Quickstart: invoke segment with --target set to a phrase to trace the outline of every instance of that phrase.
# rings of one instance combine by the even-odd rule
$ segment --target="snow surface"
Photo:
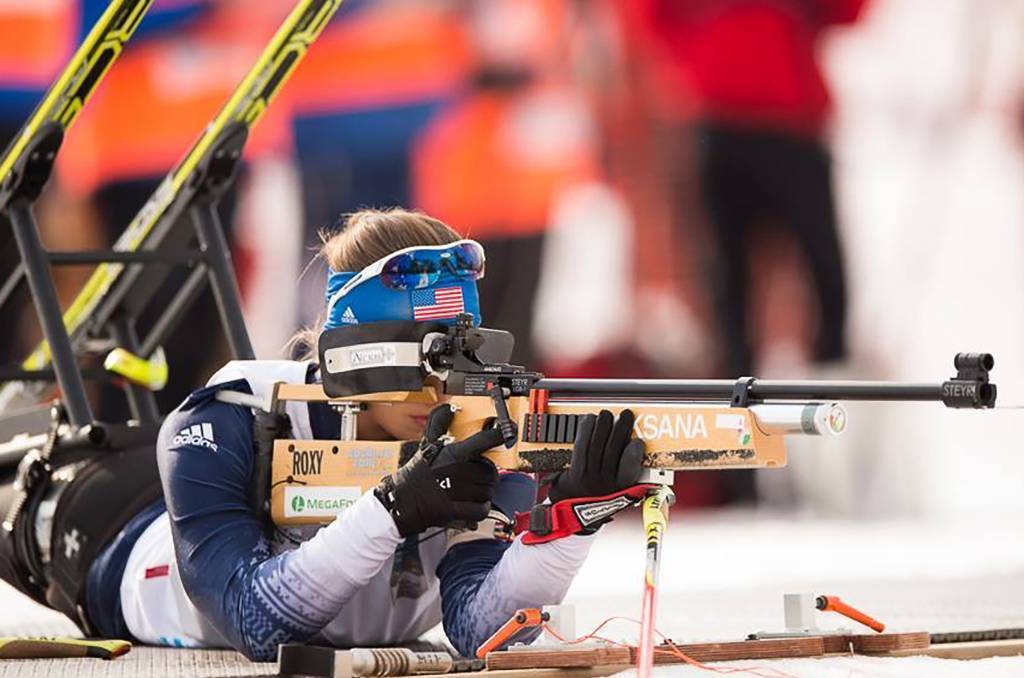
[[[701,515],[676,512],[672,518],[663,554],[658,629],[677,642],[740,640],[750,632],[782,630],[782,594],[799,592],[836,595],[885,622],[892,631],[961,631],[1024,626],[1024,545],[1018,523],[961,524],[828,521],[746,512]],[[576,605],[578,635],[591,630],[611,614],[638,618],[644,559],[643,534],[637,521],[619,521],[603,530],[586,565],[571,587],[567,602]],[[733,662],[729,666],[767,666],[799,676],[995,676],[1024,675],[1024,657],[967,662],[929,658],[843,658],[788,660],[784,662]],[[607,638],[635,642],[638,627],[628,622],[615,622],[604,631]],[[856,627],[835,614],[821,614],[819,625],[824,628]],[[658,675],[708,675],[698,668],[658,667]]]
[[[929,657],[880,658],[863,657],[761,661],[741,661],[729,663],[727,667],[744,670],[725,674],[740,676],[763,676],[767,678],[786,678],[790,676],[821,678],[882,678],[898,676],[919,676],[933,678],[957,677],[1002,678],[1021,675],[1024,670],[1024,659],[1001,657],[970,661],[946,660]],[[658,676],[674,676],[683,677],[716,675],[711,671],[689,666],[673,666],[669,667],[657,667],[654,673]],[[622,676],[635,675],[636,671],[626,671],[615,675]],[[725,664],[715,664],[721,669]]]
[[[677,642],[740,640],[750,632],[779,630],[782,625],[782,594],[796,592],[837,595],[887,623],[892,631],[960,631],[1024,626],[1024,545],[1018,524],[1008,521],[970,525],[915,522],[860,522],[810,519],[754,512],[700,513],[677,512],[672,515],[663,555],[658,628]],[[576,633],[581,636],[612,614],[638,618],[644,561],[644,545],[640,523],[631,518],[610,524],[598,534],[591,556],[571,588],[566,602],[576,606]],[[930,658],[839,658],[776,661],[734,662],[727,666],[769,666],[794,676],[1024,676],[1024,657],[965,662]],[[3,587],[0,594],[0,635],[76,633],[69,621]],[[628,622],[614,622],[604,632],[611,639],[635,642],[638,627]],[[709,675],[699,669],[678,666],[657,668],[658,675]],[[833,614],[821,614],[820,627],[854,627]]]

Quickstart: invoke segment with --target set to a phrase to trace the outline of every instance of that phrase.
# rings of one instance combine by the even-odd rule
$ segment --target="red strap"
[[[516,533],[525,532],[523,539],[524,544],[535,544],[548,542],[578,533],[586,529],[600,525],[617,512],[638,504],[654,489],[659,486],[652,484],[639,484],[605,496],[569,498],[552,504],[538,504],[528,513],[521,513],[516,515]]]

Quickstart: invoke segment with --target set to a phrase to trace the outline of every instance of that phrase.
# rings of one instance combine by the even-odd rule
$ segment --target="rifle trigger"
[[[515,422],[511,419],[505,400],[504,391],[500,385],[496,384],[489,389],[489,394],[496,411],[496,422],[501,433],[505,447],[509,449],[514,447],[518,439],[518,428]]]

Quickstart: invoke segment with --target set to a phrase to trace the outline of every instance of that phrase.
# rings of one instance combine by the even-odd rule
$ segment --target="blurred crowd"
[[[310,259],[320,231],[359,207],[418,207],[484,244],[489,258],[481,292],[485,325],[511,330],[517,338],[516,361],[553,375],[663,377],[806,376],[811,373],[841,374],[850,357],[848,316],[856,296],[833,171],[834,89],[823,56],[828,43],[903,0],[346,0],[250,138],[241,178],[222,206],[253,340],[259,357],[277,357],[294,329],[317,322],[323,304],[324,265]],[[155,0],[153,9],[66,139],[50,189],[37,210],[45,243],[54,249],[83,249],[111,244],[222,104],[293,5],[287,0]],[[0,1],[0,133],[10,139],[106,3],[99,0]],[[183,324],[164,405],[170,407],[228,356],[215,342],[215,307],[206,299]],[[693,482],[683,493],[685,502],[713,504],[755,497],[752,474],[728,473]],[[18,332],[2,338],[4,357],[18,357],[39,338],[28,306]],[[55,272],[64,303],[75,295],[89,270],[65,268]]]

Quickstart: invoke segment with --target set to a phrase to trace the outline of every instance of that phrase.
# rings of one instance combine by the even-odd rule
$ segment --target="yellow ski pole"
[[[0,637],[0,659],[74,658],[89,657],[104,659],[113,659],[130,651],[132,646],[130,642],[122,640],[105,640],[55,637]]]
[[[644,588],[642,606],[640,640],[637,664],[638,678],[649,678],[653,667],[654,640],[660,559],[663,536],[667,526],[669,508],[674,502],[674,496],[671,487],[663,485],[646,498],[643,504],[642,513],[646,542],[646,563]]]

